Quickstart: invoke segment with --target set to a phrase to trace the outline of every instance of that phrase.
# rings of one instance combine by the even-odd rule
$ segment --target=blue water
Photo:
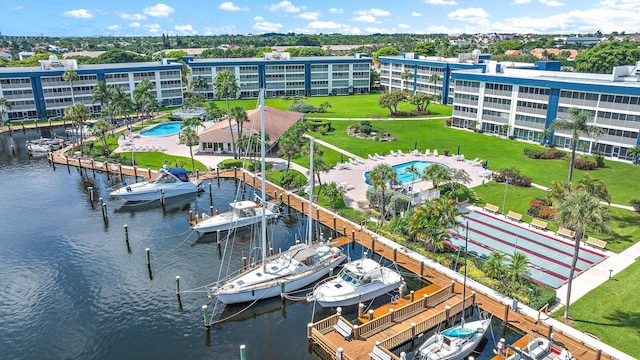
[[[165,122],[167,123],[162,123],[155,126],[150,129],[141,131],[140,135],[144,136],[153,137],[157,137],[173,135],[178,133],[181,128],[182,122]]]
[[[247,359],[292,359],[315,360],[327,357],[317,355],[316,348],[309,346],[306,336],[307,323],[321,319],[333,313],[332,309],[320,309],[312,304],[288,301],[283,305],[278,298],[259,302],[236,317],[212,327],[209,333],[204,330],[201,306],[207,304],[214,320],[242,311],[246,305],[215,309],[215,301],[201,292],[185,292],[217,280],[223,253],[234,255],[230,266],[233,271],[241,266],[241,250],[249,255],[253,238],[250,230],[239,234],[233,248],[219,248],[211,237],[198,239],[190,233],[187,221],[188,211],[209,212],[209,181],[205,182],[205,194],[168,203],[164,210],[157,205],[134,208],[123,207],[108,198],[108,188],[120,180],[59,165],[54,170],[44,158],[29,159],[24,145],[26,140],[53,136],[49,131],[16,132],[11,136],[0,134],[0,198],[5,206],[0,207],[0,277],[2,281],[0,304],[0,359],[239,359],[239,346],[247,345]],[[305,233],[302,216],[294,210],[269,227],[268,236],[274,249],[286,249]],[[214,205],[224,212],[237,193],[234,181],[211,182]],[[175,278],[181,275],[182,310],[178,305],[175,293]],[[106,198],[108,221],[104,222],[98,202],[99,197]],[[153,279],[149,278],[144,248],[150,248]],[[126,223],[129,227],[131,252],[127,251],[123,228]],[[357,246],[347,250],[352,258],[358,258],[364,252]],[[88,198],[88,186],[94,186],[96,196],[93,205]],[[488,345],[479,359],[490,359],[492,346]],[[408,277],[409,289],[416,289],[415,279]],[[355,310],[342,312],[351,319],[356,317]],[[244,191],[249,200],[253,192],[248,186]],[[496,338],[500,338],[500,328],[496,328]],[[15,145],[15,157],[9,150]]]
[[[427,161],[413,161],[404,163],[391,166],[396,172],[396,179],[403,184],[408,184],[419,180],[423,170],[429,166],[434,163]],[[413,175],[413,178],[411,173],[406,173],[406,169],[407,169],[414,164],[418,171],[418,175]],[[369,178],[369,172],[365,172],[364,177],[367,184],[371,185]]]

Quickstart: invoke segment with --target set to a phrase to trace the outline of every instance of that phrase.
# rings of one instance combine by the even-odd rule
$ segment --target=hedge
[[[309,130],[312,131],[317,131],[318,127],[323,126],[328,126],[329,129],[331,129],[331,121],[327,120],[307,120],[307,125]]]
[[[243,168],[249,171],[254,171],[260,169],[260,161],[256,160],[242,159],[226,159],[219,163],[218,167],[222,169]],[[274,166],[272,164],[267,162],[265,165],[266,169],[270,169]]]

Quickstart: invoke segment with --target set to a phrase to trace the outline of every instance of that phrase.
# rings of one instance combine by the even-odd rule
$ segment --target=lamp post
[[[613,269],[609,269],[609,281],[612,277],[612,275]]]
[[[509,178],[510,177],[505,177],[505,184],[504,195],[502,208],[502,212],[503,216],[505,214],[506,198],[507,193],[507,189]]]

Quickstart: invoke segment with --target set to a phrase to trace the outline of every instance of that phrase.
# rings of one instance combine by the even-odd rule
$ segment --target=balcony
[[[478,94],[479,92],[479,88],[475,87],[463,86],[456,86],[455,89],[456,92],[462,92]]]
[[[484,114],[482,116],[482,120],[485,121],[489,121],[504,124],[508,124],[509,120],[510,119],[506,118],[495,116]]]
[[[490,102],[485,101],[483,105],[486,108],[496,109],[505,110],[510,110],[511,108],[511,104],[498,103]]]
[[[525,114],[541,115],[546,117],[547,111],[546,109],[542,109],[526,107],[522,106],[517,106],[516,109],[517,112]]]
[[[598,117],[596,120],[596,124],[599,125],[607,125],[625,128],[627,129],[640,130],[640,122],[632,121],[627,121]]]
[[[559,105],[564,106],[562,105],[569,107],[577,107],[575,106],[581,107],[585,106],[586,107],[590,107],[594,108],[598,106],[598,101],[594,100],[581,99],[575,98],[561,97],[559,101]]]
[[[549,96],[545,94],[540,94],[524,93],[518,92],[518,98],[523,99],[528,99],[540,101],[548,102],[549,98]]]
[[[532,122],[520,120],[515,120],[515,123],[513,123],[517,126],[521,126],[529,128],[544,130],[545,126],[545,124],[543,123]]]
[[[495,95],[507,97],[512,97],[512,91],[485,88],[484,92],[486,96],[487,95]]]
[[[466,104],[471,105],[478,106],[478,100],[467,99],[461,98],[455,98],[454,100],[454,104],[458,105],[459,104]]]
[[[454,110],[453,115],[467,118],[475,120],[477,119],[477,113],[473,112],[462,111],[458,110]]]

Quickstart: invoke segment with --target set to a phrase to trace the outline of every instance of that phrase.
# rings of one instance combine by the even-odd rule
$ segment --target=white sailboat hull
[[[262,208],[255,208],[255,216],[245,217],[240,218],[236,217],[232,211],[217,215],[201,221],[192,227],[195,230],[201,235],[218,231],[226,231],[232,229],[248,226],[261,222]],[[273,219],[277,218],[278,214],[268,209],[265,209],[265,215],[267,220]]]

